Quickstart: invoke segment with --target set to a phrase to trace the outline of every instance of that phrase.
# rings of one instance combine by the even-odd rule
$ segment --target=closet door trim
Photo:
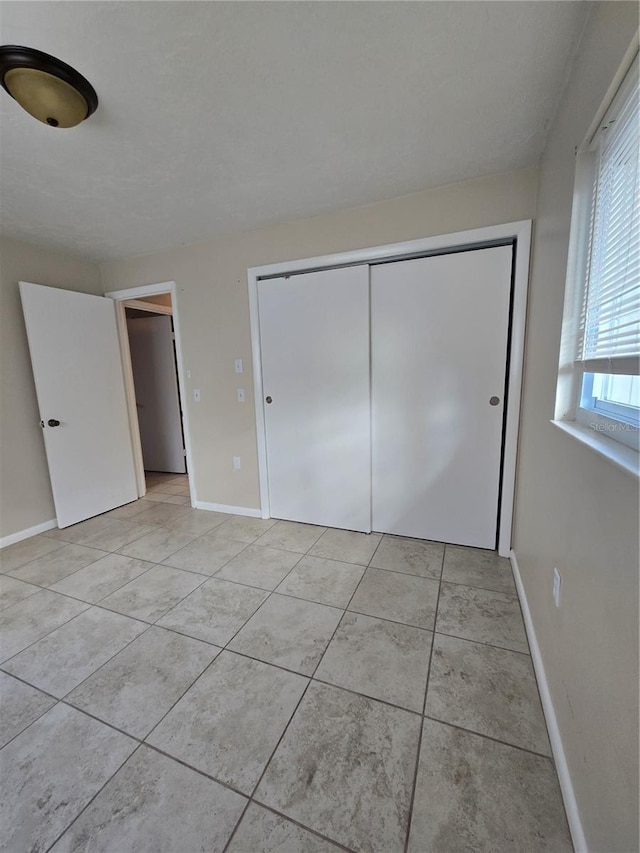
[[[267,458],[258,303],[258,289],[261,280],[307,272],[366,263],[375,264],[419,257],[433,254],[510,244],[514,245],[513,292],[509,362],[508,405],[505,428],[498,544],[499,555],[509,557],[511,549],[517,450],[521,396],[532,221],[524,220],[504,224],[346,252],[249,268],[247,272],[251,332],[261,513],[263,518],[270,518],[267,467]]]

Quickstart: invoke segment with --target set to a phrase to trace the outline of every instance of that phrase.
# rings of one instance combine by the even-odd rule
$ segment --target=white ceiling
[[[580,2],[183,2],[3,2],[0,7],[1,43],[23,44],[49,52],[78,68],[95,86],[101,103],[96,114],[74,130],[52,129],[33,120],[4,92],[0,92],[2,232],[11,237],[58,247],[98,260],[153,251],[286,220],[364,204],[471,177],[529,166],[539,157],[589,4]]]

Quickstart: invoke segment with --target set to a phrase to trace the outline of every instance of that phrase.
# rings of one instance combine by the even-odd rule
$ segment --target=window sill
[[[552,424],[616,465],[615,466],[636,478],[640,477],[640,454],[635,450],[611,439],[604,435],[574,421],[552,420]]]

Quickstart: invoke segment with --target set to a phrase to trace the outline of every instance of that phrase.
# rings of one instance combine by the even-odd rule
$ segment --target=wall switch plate
[[[239,374],[243,373],[243,363],[242,359],[236,359],[235,362],[235,374]]]
[[[201,398],[201,393],[200,389],[194,389],[193,392],[193,398],[194,402],[200,402]]]
[[[233,459],[233,469],[238,471],[241,470],[241,458],[239,457],[234,456]]]
[[[245,390],[241,388],[237,388],[237,401],[241,403],[245,403]]]
[[[553,575],[553,599],[556,607],[560,607],[560,600],[562,580],[559,570],[554,566]]]
[[[186,372],[186,376],[189,380],[191,377],[191,371],[187,369]]]

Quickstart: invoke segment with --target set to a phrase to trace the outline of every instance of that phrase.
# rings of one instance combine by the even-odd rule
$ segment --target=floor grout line
[[[249,802],[249,805],[253,803],[257,806],[270,812],[299,827],[305,831],[323,840],[328,842],[339,850],[343,850],[349,853],[355,853],[354,850],[337,841],[306,825],[264,802],[257,800],[252,797]]]
[[[412,788],[407,819],[407,824],[405,837],[404,850],[407,853],[410,839],[417,786],[423,736],[424,728],[424,720],[431,667],[435,642],[435,632],[432,639],[427,667],[427,671],[423,698],[421,718]],[[439,583],[435,607],[434,630],[437,620],[442,584]],[[441,575],[443,570],[446,548],[443,551],[441,569]]]
[[[550,761],[553,765],[553,758],[551,754],[548,755],[508,741],[477,731],[425,713],[423,719],[441,724],[465,733],[517,750],[536,757]]]
[[[46,848],[46,853],[48,853],[71,828],[85,811],[88,809],[111,781],[124,766],[139,750],[141,744],[138,744],[132,752],[124,760],[115,771],[104,783],[72,820],[56,838],[50,846]]]

